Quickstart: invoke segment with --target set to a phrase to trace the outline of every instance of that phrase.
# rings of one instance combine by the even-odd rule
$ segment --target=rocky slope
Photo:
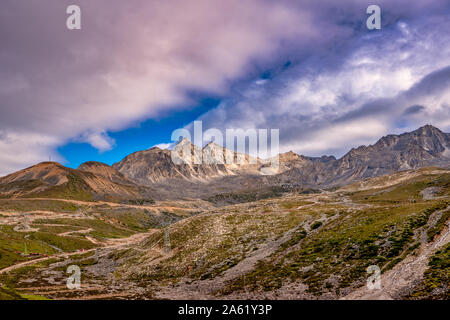
[[[78,170],[91,173],[104,178],[112,182],[127,185],[133,185],[134,183],[128,179],[121,173],[115,169],[108,165],[100,162],[93,161],[89,161],[81,164],[77,169]]]
[[[330,167],[326,168],[330,171],[330,180],[326,183],[339,184],[343,184],[363,178],[367,178],[392,173],[401,170],[414,169],[427,166],[440,166],[447,167],[450,163],[450,135],[430,125],[427,125],[412,132],[399,135],[389,135],[380,139],[376,144],[369,146],[362,146],[352,150],[339,160],[332,162]]]
[[[45,200],[46,206],[42,200],[3,199],[0,220],[0,298],[20,298],[22,294],[58,299],[326,299],[353,298],[420,299],[449,299],[448,279],[450,208],[450,169],[422,168],[364,180],[336,190],[305,194],[295,192],[271,198],[219,208],[189,209],[172,203],[144,206],[90,202]],[[377,265],[382,271],[382,290],[366,292],[367,266]],[[81,290],[69,290],[66,286],[68,265],[79,265],[84,276]],[[29,251],[43,255],[33,261],[21,255],[26,240]],[[98,168],[96,164],[92,170],[114,172],[107,168]],[[33,172],[33,177],[41,176],[47,179],[49,175]],[[39,207],[39,211],[30,211],[31,205]],[[53,170],[65,169],[42,164]],[[55,211],[50,215],[45,210]]]
[[[450,170],[426,168],[418,170],[409,170],[399,174],[366,180],[366,189],[357,191],[359,186],[311,195],[289,194],[283,197],[224,207],[182,220],[153,234],[132,248],[118,253],[115,257],[121,262],[114,275],[130,281],[140,281],[153,298],[166,299],[336,299],[348,297],[364,298],[368,266],[377,265],[382,271],[382,289],[371,292],[376,297],[391,299],[419,298],[436,299],[448,298],[449,292],[446,276],[448,272],[448,251],[443,251],[450,239],[448,231],[450,212]],[[425,191],[431,187],[439,191],[431,199],[423,197]],[[443,262],[436,263],[436,253]]]
[[[430,166],[450,167],[450,134],[445,133],[429,124],[412,132],[399,135],[389,135],[382,138],[374,145],[357,147],[351,150],[340,159],[324,156],[320,158],[315,158],[299,156],[295,157],[290,152],[289,156],[280,155],[281,168],[285,170],[273,179],[276,181],[287,181],[296,180],[305,186],[328,187],[345,185],[359,180],[392,173],[403,170],[414,169]]]
[[[67,168],[56,162],[44,162],[14,173],[4,177],[0,178],[0,196],[4,198],[19,197],[35,197],[75,199],[84,200],[113,200],[111,201],[142,199],[151,199],[152,190],[137,185],[126,178],[119,172],[106,164],[91,162],[83,164],[76,170]]]
[[[284,153],[279,155],[279,170],[277,174],[265,176],[260,171],[269,166],[259,159],[253,159],[246,155],[234,153],[213,143],[209,144],[202,150],[194,146],[188,141],[184,140],[175,148],[182,148],[187,145],[193,151],[197,148],[197,158],[203,154],[204,159],[217,160],[212,164],[205,161],[201,164],[193,164],[195,158],[192,155],[191,164],[174,164],[171,159],[170,151],[157,148],[137,152],[128,156],[112,166],[125,176],[138,184],[159,186],[168,193],[181,193],[190,197],[196,197],[222,192],[236,191],[250,188],[254,189],[263,186],[296,186],[308,188],[325,188],[343,185],[362,179],[393,173],[402,170],[413,169],[429,166],[435,166],[446,167],[450,166],[450,135],[430,125],[426,125],[412,132],[399,135],[389,135],[380,139],[375,145],[355,147],[338,160],[332,156],[308,157],[291,152]],[[222,159],[230,154],[234,160],[234,164],[228,164]],[[243,159],[242,164],[237,164],[237,159]]]
[[[261,161],[244,154],[237,153],[212,143],[207,144],[202,150],[186,139],[184,139],[174,147],[174,152],[181,163],[176,163],[172,160],[171,151],[161,149],[156,147],[143,151],[139,151],[129,155],[119,162],[114,164],[113,167],[130,179],[142,185],[149,185],[176,179],[194,182],[206,182],[211,179],[238,174],[259,174],[258,170],[261,165]],[[227,164],[226,157],[230,157],[234,160],[232,164]],[[190,154],[182,153],[184,148],[189,151]]]
[[[291,151],[279,155],[279,171],[272,175],[264,175],[270,168],[263,160],[229,150],[211,142],[201,149],[184,139],[175,146],[174,151],[180,163],[173,162],[171,151],[154,147],[149,150],[134,152],[112,166],[96,162],[85,162],[76,171],[55,163],[43,163],[0,179],[0,192],[3,196],[35,194],[51,189],[53,195],[68,196],[76,195],[98,199],[108,197],[121,199],[136,198],[151,198],[166,199],[207,198],[217,196],[222,199],[221,194],[227,194],[224,198],[237,198],[232,193],[255,192],[269,196],[272,191],[276,194],[281,190],[291,191],[295,189],[321,189],[345,185],[364,179],[406,170],[430,166],[450,167],[450,136],[429,124],[412,132],[384,137],[373,145],[354,148],[338,160],[332,156],[310,157],[299,155]],[[234,159],[231,164],[225,159]],[[68,192],[68,187],[76,191]],[[66,191],[57,193],[57,189]]]

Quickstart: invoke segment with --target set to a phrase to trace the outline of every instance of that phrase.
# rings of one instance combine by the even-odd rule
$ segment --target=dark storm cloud
[[[420,105],[414,105],[409,107],[404,110],[403,115],[410,115],[417,114],[425,110],[425,107]]]
[[[447,91],[450,86],[450,65],[440,69],[436,70],[432,72],[427,75],[419,82],[412,87],[407,94],[408,98],[412,99],[426,95],[431,95],[437,91]],[[450,60],[447,62],[450,63]]]
[[[285,71],[266,81],[253,83],[239,90],[239,94],[227,100],[216,109],[203,116],[204,126],[224,129],[228,127],[279,128],[282,149],[286,151],[290,149],[309,155],[334,154],[341,155],[352,147],[375,142],[382,135],[413,129],[425,123],[432,123],[446,130],[450,129],[448,114],[449,90],[448,58],[450,54],[450,39],[447,31],[450,26],[447,16],[450,8],[441,11],[437,10],[423,11],[412,8],[407,9],[395,19],[395,23],[378,33],[355,34],[351,37],[340,41],[341,47],[332,46],[328,53],[321,53],[291,66]],[[423,109],[408,109],[414,105],[422,105]],[[385,7],[383,11],[396,12]],[[419,117],[414,111],[422,111]]]
[[[285,147],[313,153],[338,152],[351,144],[369,141],[374,135],[393,129],[374,122],[365,122],[365,127],[371,129],[371,136],[366,133],[363,125],[349,124],[346,129],[339,129],[339,120],[347,115],[349,122],[379,113],[386,116],[388,106],[367,105],[374,101],[396,97],[428,73],[443,67],[443,55],[448,60],[448,18],[449,6],[447,1],[377,1],[382,9],[383,32],[372,32],[365,29],[366,7],[373,2],[350,0],[341,1],[195,0],[178,1],[118,0],[42,0],[38,1],[2,0],[0,14],[0,128],[6,138],[0,140],[0,172],[5,173],[43,160],[58,147],[71,140],[84,141],[103,151],[112,148],[115,142],[108,137],[107,131],[122,129],[172,108],[196,104],[188,97],[189,90],[205,91],[227,97],[218,109],[204,116],[205,125],[216,127],[283,127],[281,139]],[[69,31],[65,28],[66,6],[75,3],[82,7],[82,31]],[[440,101],[440,110],[427,102],[412,101],[409,105],[420,104],[426,106],[424,113],[433,119],[446,110],[446,101]],[[314,143],[326,128],[343,139]],[[264,82],[257,76],[268,71],[270,75]],[[418,91],[417,101],[424,96]]]
[[[66,7],[75,2],[55,0],[25,1],[21,0],[3,0],[0,12],[0,128],[8,134],[9,140],[0,141],[0,172],[4,173],[46,159],[51,150],[71,139],[88,142],[101,151],[113,147],[113,141],[107,137],[106,131],[123,129],[175,106],[194,105],[185,91],[192,89],[224,95],[231,80],[244,77],[252,70],[250,61],[261,64],[280,48],[281,42],[308,36],[308,32],[302,28],[300,22],[311,25],[308,14],[294,11],[277,3],[251,0],[243,2],[235,0],[225,1],[196,0],[176,1],[76,0],[82,11],[82,30],[70,31],[66,29]],[[11,153],[19,154],[15,159],[4,156]]]
[[[421,99],[427,96],[440,96],[447,92],[450,88],[450,66],[442,69],[434,71],[427,75],[408,90],[393,98],[385,99],[378,99],[367,103],[355,110],[348,112],[335,120],[339,122],[368,117],[374,117],[386,115],[392,115],[400,113],[405,116],[415,115],[427,109],[421,105],[404,106],[409,102],[413,102],[417,99]]]

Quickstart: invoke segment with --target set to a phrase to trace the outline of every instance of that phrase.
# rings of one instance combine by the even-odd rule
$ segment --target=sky
[[[391,1],[327,0],[318,1],[222,0],[128,0],[2,0],[0,18],[0,176],[50,159],[75,168],[84,161],[93,160],[113,164],[130,153],[155,146],[166,147],[170,145],[172,132],[179,128],[192,129],[193,120],[202,120],[204,128],[280,129],[280,152],[291,151],[310,156],[333,155],[340,157],[353,147],[375,143],[383,135],[411,131],[427,123],[450,133],[450,2],[446,0]],[[381,30],[368,30],[366,8],[373,3],[381,7]],[[71,3],[81,7],[81,30],[68,30],[66,9]]]

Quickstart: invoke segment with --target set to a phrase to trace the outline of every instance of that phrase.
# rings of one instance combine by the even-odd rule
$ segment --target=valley
[[[88,161],[75,170],[56,163],[45,162],[0,178],[0,299],[387,299],[449,299],[450,225],[450,162],[445,153],[450,147],[450,137],[436,128],[425,126],[411,133],[381,138],[374,146],[355,148],[339,160],[333,157],[311,158],[290,152],[280,155],[280,173],[270,176],[257,175],[260,164],[245,164],[239,168],[206,164],[177,167],[169,161],[168,151],[154,148],[137,153],[112,166]],[[368,266],[377,266],[381,271],[382,289],[373,291],[366,288]],[[67,289],[67,267],[77,265],[81,271],[81,289]]]
[[[311,194],[289,193],[279,197],[213,208],[193,209],[185,207],[152,205],[139,208],[113,204],[108,209],[109,215],[103,214],[106,204],[49,200],[53,207],[48,211],[9,212],[1,217],[2,263],[6,254],[5,241],[15,239],[14,249],[21,252],[25,242],[29,251],[47,255],[28,262],[29,257],[9,256],[9,267],[2,265],[0,275],[2,285],[22,297],[43,297],[53,299],[304,299],[383,298],[448,297],[448,283],[445,278],[448,267],[450,200],[450,171],[433,168],[426,168],[363,181],[337,190]],[[370,297],[365,291],[366,269],[368,265],[379,265],[386,283],[397,283],[394,287]],[[426,278],[429,258],[447,253],[438,286],[430,291]],[[80,290],[70,290],[65,287],[67,265],[79,265],[82,270],[82,286]],[[154,216],[152,225],[140,216],[141,210],[150,210]],[[412,260],[421,262],[410,266],[413,277],[405,277],[404,269]],[[422,194],[428,187],[440,191],[431,199]],[[29,227],[14,231],[13,226],[23,224],[25,217]],[[125,220],[117,213],[120,210],[136,210],[127,212]]]

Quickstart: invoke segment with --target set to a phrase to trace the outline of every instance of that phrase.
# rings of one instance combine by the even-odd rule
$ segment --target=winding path
[[[83,254],[94,251],[104,249],[109,249],[127,246],[141,241],[146,237],[156,231],[152,229],[151,231],[144,233],[138,233],[126,238],[115,239],[111,239],[107,241],[107,245],[105,246],[89,249],[83,251],[60,253],[45,257],[22,262],[13,265],[0,270],[0,274],[7,273],[14,270],[27,266],[35,264],[39,262],[46,261],[55,258],[66,258],[70,256],[76,255]]]

